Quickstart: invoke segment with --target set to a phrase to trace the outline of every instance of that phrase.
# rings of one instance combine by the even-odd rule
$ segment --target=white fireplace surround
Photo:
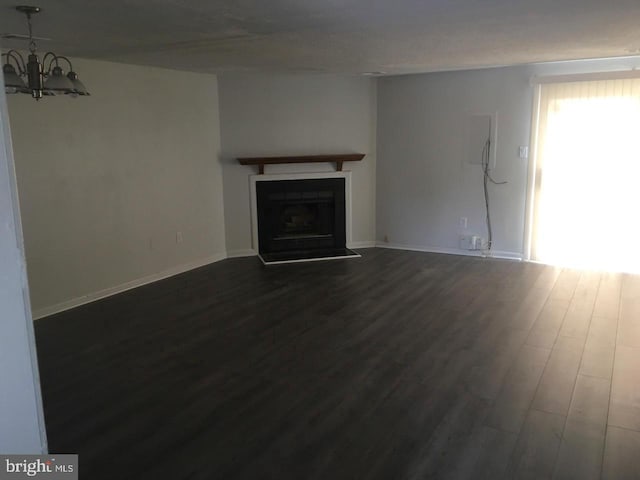
[[[257,182],[268,181],[295,180],[316,179],[339,178],[345,179],[345,222],[346,244],[347,248],[352,248],[352,234],[351,171],[342,171],[340,172],[298,173],[272,174],[250,175],[249,181],[251,216],[252,249],[258,254],[259,250],[256,184]]]

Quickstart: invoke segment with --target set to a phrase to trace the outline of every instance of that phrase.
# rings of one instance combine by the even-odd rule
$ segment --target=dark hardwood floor
[[[528,479],[640,479],[640,277],[565,270],[536,264],[367,248],[359,259],[263,267],[256,257],[227,260],[38,321],[36,331],[50,452],[80,454],[80,472],[83,479]]]

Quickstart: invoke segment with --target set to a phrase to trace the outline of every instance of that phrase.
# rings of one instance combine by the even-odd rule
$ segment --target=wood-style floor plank
[[[608,424],[617,427],[640,431],[640,349],[623,346],[618,346],[616,350],[612,383],[611,390],[611,400],[609,412]]]
[[[565,416],[534,410],[530,410],[521,434],[512,456],[509,471],[509,478],[530,479],[551,478],[561,439],[565,421]]]
[[[230,259],[37,321],[36,332],[49,445],[53,453],[79,453],[82,478],[100,479],[386,479],[639,478],[635,460],[640,457],[640,394],[638,390],[640,351],[637,344],[640,277],[579,271],[512,261],[367,248],[358,259],[263,267],[256,258]]]
[[[561,446],[555,469],[554,479],[596,479],[600,477],[605,437],[610,389],[610,383],[608,379],[578,375],[571,404],[563,434]]]
[[[607,433],[606,446],[602,476],[602,480],[635,480],[640,478],[640,461],[638,461],[638,453],[640,450],[640,432],[631,430],[627,430],[615,427],[610,427]]]

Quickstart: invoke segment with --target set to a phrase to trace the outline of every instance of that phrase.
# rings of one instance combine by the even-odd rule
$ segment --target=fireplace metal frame
[[[249,176],[250,203],[251,217],[251,228],[252,248],[257,254],[259,250],[257,207],[256,182],[269,181],[292,180],[319,179],[342,178],[345,180],[345,224],[346,244],[347,248],[351,248],[352,238],[352,198],[351,175],[351,171],[345,171],[341,172],[321,172],[313,173],[309,172],[301,173],[267,174]]]

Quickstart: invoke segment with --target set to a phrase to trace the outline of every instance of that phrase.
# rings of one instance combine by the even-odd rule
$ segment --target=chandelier
[[[26,60],[21,53],[15,50],[10,50],[2,54],[2,58],[6,60],[3,66],[3,74],[6,94],[23,93],[30,94],[34,99],[38,100],[44,96],[63,94],[74,97],[90,95],[83,83],[78,79],[78,75],[73,70],[71,62],[67,57],[58,55],[52,52],[45,53],[41,63],[36,52],[37,46],[33,36],[31,20],[32,16],[40,12],[41,7],[25,6],[17,6],[16,10],[26,15],[28,28],[29,48],[29,54]],[[68,66],[69,72],[65,75],[62,66]]]

